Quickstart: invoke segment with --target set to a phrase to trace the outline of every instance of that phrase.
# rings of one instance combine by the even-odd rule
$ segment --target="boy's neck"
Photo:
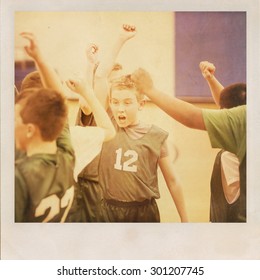
[[[57,148],[56,141],[46,142],[48,141],[36,141],[31,143],[27,146],[27,150],[26,152],[27,156],[31,156],[35,154],[55,154],[57,150]]]

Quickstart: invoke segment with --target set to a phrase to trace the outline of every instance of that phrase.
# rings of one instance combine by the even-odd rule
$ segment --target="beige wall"
[[[139,67],[147,69],[152,75],[156,84],[167,93],[172,94],[174,87],[174,77],[173,73],[174,61],[174,36],[173,32],[174,16],[172,12],[64,12],[15,12],[15,52],[16,59],[24,59],[25,55],[22,49],[26,41],[19,36],[19,32],[26,31],[34,32],[38,39],[44,53],[47,54],[49,60],[58,70],[63,78],[66,79],[72,75],[83,73],[85,58],[85,48],[88,43],[95,43],[99,45],[100,49],[100,59],[115,41],[122,24],[131,24],[137,26],[137,32],[136,37],[127,42],[118,56],[118,62],[124,66],[126,72],[131,72]]]

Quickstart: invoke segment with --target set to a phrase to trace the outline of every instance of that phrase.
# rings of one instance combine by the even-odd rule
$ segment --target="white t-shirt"
[[[221,167],[222,165],[221,172],[222,182],[224,194],[227,201],[230,204],[234,203],[238,198],[240,194],[240,188],[239,167],[239,161],[236,155],[233,154],[229,152],[226,151],[222,153],[221,158]]]
[[[77,182],[77,177],[84,167],[89,163],[100,153],[104,140],[105,134],[103,129],[99,127],[92,127],[70,126],[70,130],[71,140],[75,153],[76,162],[75,163],[74,174],[74,178]]]

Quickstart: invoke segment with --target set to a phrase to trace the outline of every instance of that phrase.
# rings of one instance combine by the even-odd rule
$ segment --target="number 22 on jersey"
[[[122,148],[120,148],[116,150],[116,161],[114,165],[114,168],[118,170],[126,171],[131,172],[137,172],[137,166],[135,163],[138,159],[138,155],[136,151],[132,150],[127,150],[127,151],[123,153]]]
[[[48,215],[43,221],[44,223],[47,222],[51,221],[57,214],[59,214],[61,208],[65,208],[65,210],[62,217],[61,218],[61,223],[65,222],[67,216],[70,209],[71,208],[74,196],[74,186],[73,186],[68,189],[67,190],[64,195],[61,199],[55,194],[49,196],[41,200],[40,204],[38,206],[35,211],[35,217],[43,216],[47,209],[51,209]]]

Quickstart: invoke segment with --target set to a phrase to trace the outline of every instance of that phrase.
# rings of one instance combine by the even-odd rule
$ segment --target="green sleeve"
[[[203,117],[208,134],[213,148],[220,148],[236,154],[241,162],[245,156],[246,150],[246,105],[228,109],[217,110],[203,109]]]
[[[57,146],[58,148],[62,149],[62,151],[69,154],[74,157],[74,150],[71,141],[70,132],[68,123],[67,123],[61,133],[57,139]]]
[[[18,168],[16,166],[15,171],[15,222],[24,222],[25,214],[26,211],[28,206],[29,197],[28,193],[26,189],[26,184]]]

